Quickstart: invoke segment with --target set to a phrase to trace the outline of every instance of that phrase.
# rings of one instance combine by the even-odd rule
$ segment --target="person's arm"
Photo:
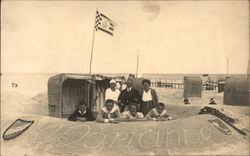
[[[166,113],[160,117],[159,120],[161,121],[172,120],[172,117],[168,114]]]
[[[121,91],[119,96],[118,99],[118,105],[121,106],[119,107],[124,106],[124,91]]]
[[[122,121],[122,116],[119,109],[118,109],[115,111],[117,118],[114,119],[117,121]]]
[[[77,121],[77,115],[78,109],[74,111],[68,118],[69,121]]]
[[[97,116],[96,121],[97,122],[103,123],[108,121],[108,119],[103,118],[103,113],[105,113],[101,110],[100,110]]]
[[[150,110],[146,116],[146,118],[147,120],[156,121],[156,118],[154,118],[154,115],[152,110]]]
[[[88,110],[87,113],[87,121],[94,121],[95,119],[91,110]]]
[[[152,96],[154,100],[154,107],[157,107],[158,105],[158,97],[156,92],[155,89],[151,89]]]
[[[110,88],[106,89],[105,94],[105,100],[109,99],[109,89]]]
[[[124,112],[120,115],[122,115],[122,119],[127,120],[129,119],[129,117],[127,113],[128,112]]]

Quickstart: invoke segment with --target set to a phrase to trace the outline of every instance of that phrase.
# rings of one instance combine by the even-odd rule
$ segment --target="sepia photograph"
[[[166,156],[179,155],[250,155],[250,53],[249,48],[250,4],[249,0],[134,0],[130,1],[118,0],[9,0],[2,0],[1,5],[1,147],[1,156],[75,156],[162,155]]]

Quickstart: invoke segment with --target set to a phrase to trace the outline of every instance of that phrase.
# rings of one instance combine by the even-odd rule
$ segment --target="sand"
[[[173,116],[174,120],[165,122],[145,122],[110,124],[99,124],[94,122],[88,123],[73,123],[63,119],[48,117],[48,101],[46,92],[41,92],[34,96],[23,95],[16,92],[2,92],[1,97],[1,135],[8,126],[18,118],[35,120],[35,123],[25,132],[20,136],[12,140],[8,141],[1,140],[1,155],[7,155],[11,156],[18,155],[80,155],[84,153],[84,155],[101,155],[105,154],[114,155],[120,154],[129,155],[139,154],[140,155],[159,155],[157,154],[172,155],[176,154],[183,155],[243,155],[249,155],[249,107],[245,106],[229,106],[223,104],[223,93],[218,93],[215,91],[203,91],[203,98],[190,98],[191,105],[184,105],[182,95],[184,90],[176,89],[156,88],[160,101],[165,103],[170,114]],[[218,105],[211,106],[216,108],[237,121],[234,125],[244,130],[248,134],[245,138],[229,126],[227,126],[233,133],[233,135],[228,136],[221,133],[210,123],[206,120],[217,118],[210,115],[197,115],[201,108],[208,105],[210,97],[214,97]],[[156,144],[157,136],[158,140]]]

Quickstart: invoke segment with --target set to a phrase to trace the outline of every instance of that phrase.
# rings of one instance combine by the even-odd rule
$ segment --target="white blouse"
[[[144,101],[151,101],[152,99],[151,89],[149,89],[147,93],[144,89],[142,99]]]
[[[120,91],[117,89],[114,91],[111,90],[111,88],[108,88],[106,91],[105,96],[105,100],[110,99],[115,100],[113,101],[117,101],[120,94]]]

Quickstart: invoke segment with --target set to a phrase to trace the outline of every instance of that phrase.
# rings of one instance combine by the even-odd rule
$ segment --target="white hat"
[[[113,78],[112,81],[111,79],[109,83],[111,84],[112,83],[116,83],[116,82]]]

